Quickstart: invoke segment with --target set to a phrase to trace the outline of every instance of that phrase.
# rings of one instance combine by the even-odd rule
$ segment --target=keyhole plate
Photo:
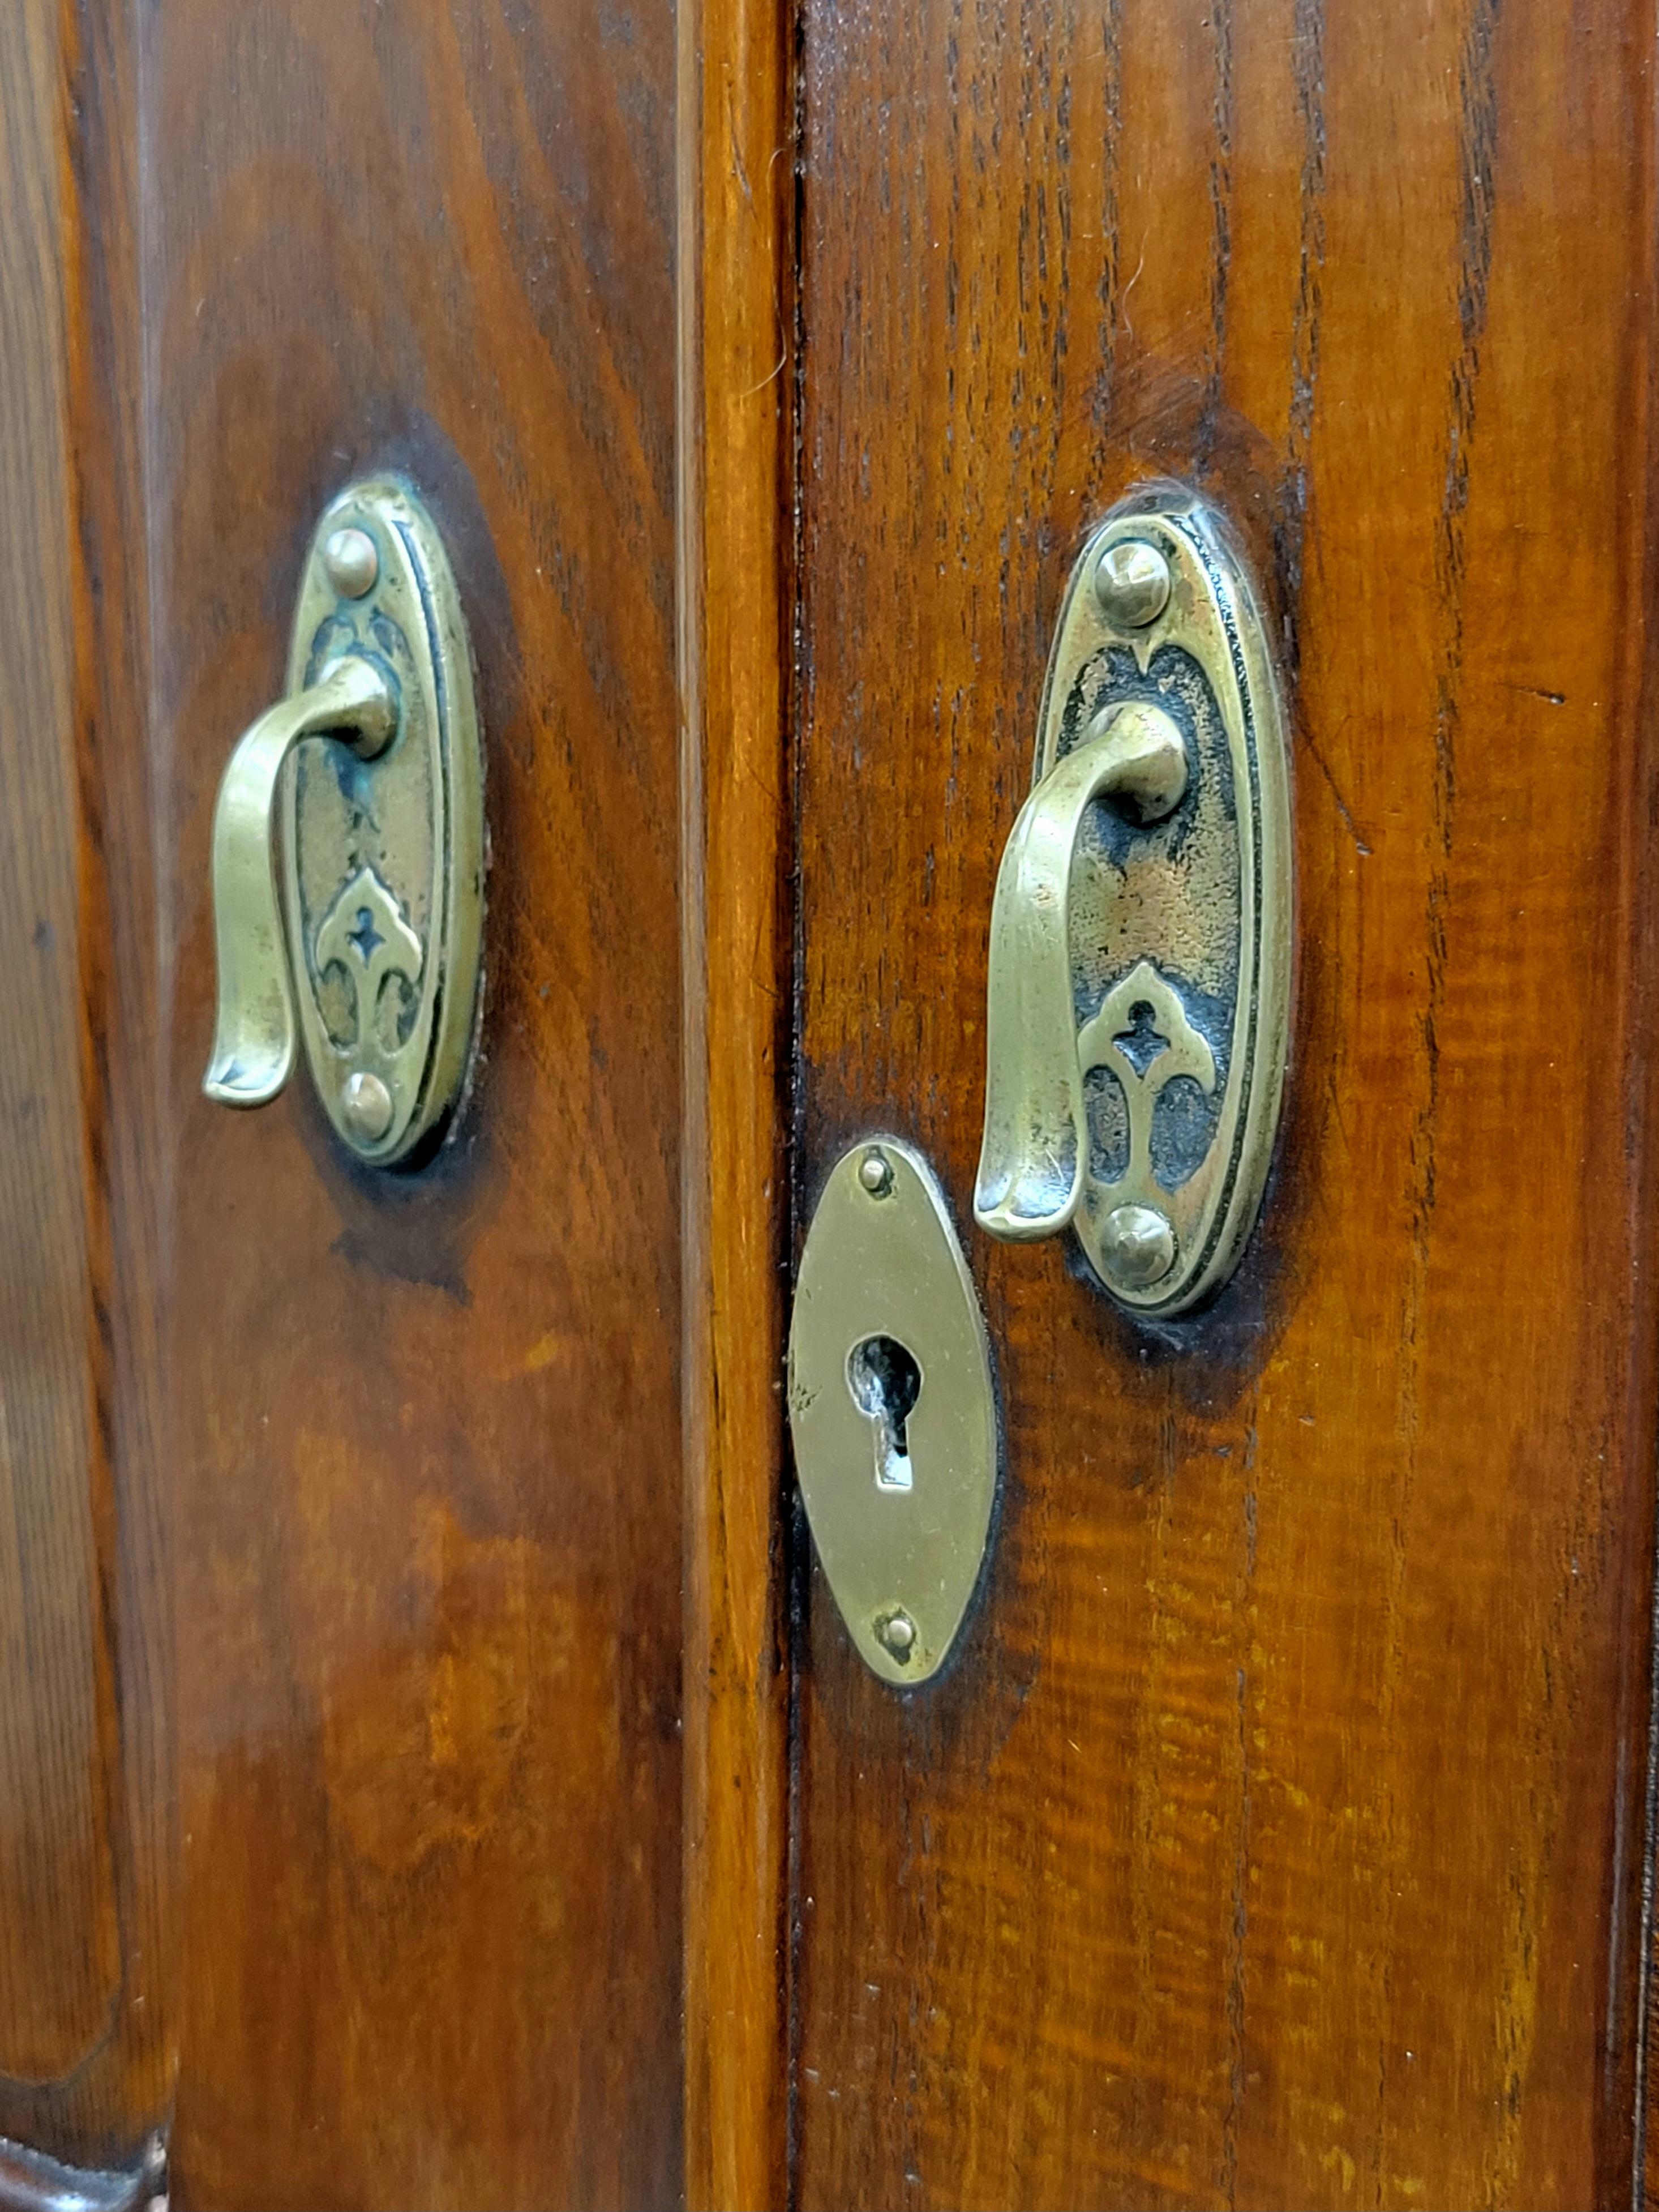
[[[992,1522],[998,1470],[997,1428],[989,1349],[976,1297],[941,1192],[923,1158],[903,1141],[884,1134],[864,1139],[838,1159],[824,1182],[802,1254],[790,1332],[788,1402],[798,1477],[823,1575],[860,1656],[886,1682],[913,1686],[936,1674],[955,1643],[980,1576]]]

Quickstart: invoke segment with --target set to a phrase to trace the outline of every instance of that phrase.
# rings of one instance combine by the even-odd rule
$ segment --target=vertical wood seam
[[[678,15],[678,559],[681,732],[685,1536],[684,1936],[686,2201],[736,2211],[783,2203],[788,2192],[789,1650],[781,1370],[789,1211],[787,1140],[792,1001],[787,749],[792,402],[793,184],[789,98],[790,13],[783,0],[688,0]]]
[[[806,233],[806,0],[789,0],[787,59],[790,149],[787,326],[793,347],[787,447],[788,547],[786,732],[789,816],[788,931],[789,972],[787,1097],[788,1227],[785,1279],[793,1296],[794,1261],[804,1243],[809,1217],[804,1138],[805,1073],[802,1052],[805,969],[804,907],[797,893],[803,877],[800,732],[805,729],[806,611],[805,411],[807,359],[802,258]],[[788,1691],[787,1753],[786,2196],[787,2212],[798,2212],[800,2169],[800,2075],[805,2028],[800,1992],[805,1918],[805,1768],[801,1707],[808,1650],[811,1545],[803,1502],[794,1481],[792,1449],[780,1517],[789,1547],[787,1565]]]
[[[1656,1342],[1651,1320],[1636,1334],[1628,1382],[1632,1423],[1645,1431],[1646,1451],[1636,1459],[1645,1482],[1648,1602],[1620,1643],[1631,1656],[1620,1687],[1637,1711],[1616,1717],[1622,1737],[1645,1753],[1646,1770],[1629,1816],[1638,1834],[1642,1863],[1632,1874],[1621,1865],[1626,1821],[1619,1819],[1614,1837],[1603,2094],[1615,2101],[1627,2082],[1629,2100],[1628,2200],[1636,2211],[1656,2202],[1649,2081],[1655,1990],[1655,1859],[1659,1849],[1659,1578],[1655,1519],[1659,1462],[1654,1431]],[[1641,473],[1633,484],[1629,522],[1637,577],[1630,627],[1636,731],[1630,817],[1650,833],[1626,843],[1637,880],[1624,910],[1638,917],[1651,912],[1652,830],[1659,813],[1659,765],[1653,738],[1659,690],[1652,613],[1659,574],[1659,503],[1655,501],[1651,429],[1659,358],[1652,342],[1652,319],[1659,298],[1659,263],[1656,262],[1655,215],[1659,196],[1659,82],[1652,68],[1659,10],[1644,9],[1638,94],[1644,156],[1638,197],[1646,259],[1633,286],[1632,314],[1638,354],[1633,384],[1640,413],[1632,441]],[[1633,1304],[1638,1316],[1651,1310],[1658,1285],[1654,1261],[1656,1183],[1654,1146],[1659,1058],[1649,1048],[1659,1009],[1659,943],[1638,925],[1632,950],[1632,1036],[1625,1100],[1627,1155],[1638,1163],[1632,1194]],[[1629,2033],[1628,2075],[1618,2045],[1621,2027]],[[1626,1933],[1626,1893],[1633,1893],[1635,1926]],[[1646,1638],[1645,1651],[1632,1652],[1638,1637]],[[1598,2137],[1613,2114],[1599,2115]]]

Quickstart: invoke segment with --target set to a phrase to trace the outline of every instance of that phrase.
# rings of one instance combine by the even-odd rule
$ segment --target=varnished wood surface
[[[158,1422],[155,1310],[161,1293],[155,919],[145,753],[143,524],[138,510],[131,47],[124,5],[88,10],[27,0],[0,24],[0,473],[7,495],[0,566],[0,808],[5,848],[0,876],[0,2136],[129,2194],[166,2114],[170,2087],[164,1988],[172,1857],[167,1768],[168,1605]],[[0,2200],[32,2201],[27,2153],[0,2156]]]
[[[0,2071],[39,2084],[65,2075],[106,2029],[120,1969],[100,1740],[91,1461],[95,1419],[79,1038],[70,483],[66,448],[67,321],[64,285],[63,34],[54,11],[24,7],[0,21],[0,472],[7,489],[7,526],[0,548],[0,598],[9,648],[0,715]]]
[[[1102,9],[806,3],[802,258],[802,1159],[808,1196],[853,1136],[887,1127],[925,1146],[964,1220],[980,1135],[985,937],[997,861],[1027,784],[1050,622],[1084,529],[1145,474],[1201,483],[1241,528],[1279,624],[1294,699],[1302,972],[1288,1123],[1264,1224],[1237,1281],[1206,1316],[1143,1332],[1074,1278],[1060,1248],[996,1249],[969,1235],[1004,1389],[1007,1475],[988,1583],[949,1675],[905,1698],[861,1669],[815,1576],[799,1725],[799,2201],[811,2206],[1577,2206],[1629,2202],[1654,1464],[1647,929],[1653,760],[1645,681],[1652,22],[1637,2],[1115,0]]]
[[[679,1026],[673,550],[673,36],[668,10],[630,4],[520,8],[184,0],[150,15],[146,126],[154,173],[152,477],[157,734],[168,802],[175,1284],[168,1373],[178,1418],[180,1776],[185,1878],[175,2200],[198,2207],[667,2205],[681,2192]],[[240,730],[276,693],[301,551],[323,501],[356,473],[389,467],[412,477],[447,537],[477,659],[491,842],[483,1040],[471,1102],[447,1150],[420,1174],[357,1172],[331,1142],[302,1072],[275,1107],[240,1117],[199,1097],[214,989],[207,848],[216,781]]]
[[[690,2205],[779,2206],[788,2200],[788,1576],[779,1365],[787,1279],[788,1086],[793,1071],[791,831],[786,732],[791,668],[794,188],[789,13],[775,0],[686,0],[678,15],[679,587],[684,1011],[685,1887],[686,2197]]]
[[[70,1666],[30,1674],[58,1714],[61,1836],[101,1835],[80,1881],[28,1846],[11,1863],[64,1909],[0,1932],[0,2068],[80,2048],[89,1992],[116,1993],[102,2038],[70,2075],[0,2083],[0,2132],[83,2160],[130,2157],[165,2107],[176,2021],[179,2203],[1577,2204],[1628,2201],[1636,2026],[1654,1443],[1647,830],[1651,24],[1632,0],[897,10],[806,0],[798,356],[787,133],[794,27],[710,0],[679,44],[681,746],[673,712],[673,36],[665,12],[191,1],[149,13],[141,74],[125,4],[27,12],[0,34],[7,158],[30,126],[62,134],[56,215],[13,201],[0,332],[28,352],[61,219],[64,336],[46,386],[0,394],[9,488],[27,486],[41,551],[8,537],[41,712],[4,759],[74,761],[76,1192],[61,1159],[27,1188],[51,1213],[68,1347],[79,1207],[85,1486],[47,1530]],[[858,1131],[886,1125],[927,1144],[964,1220],[979,1132],[984,939],[996,861],[1024,787],[1049,621],[1081,530],[1129,482],[1154,470],[1200,482],[1245,532],[1296,684],[1303,969],[1287,1139],[1265,1227],[1238,1285],[1210,1316],[1145,1336],[1069,1276],[1059,1249],[969,1243],[997,1347],[1009,1428],[999,1551],[964,1650],[933,1692],[894,1698],[863,1674],[820,1581],[796,1652],[777,1490],[792,763],[777,735],[799,726],[800,1197]],[[444,524],[462,578],[489,730],[493,867],[485,1057],[457,1143],[425,1177],[387,1182],[343,1165],[303,1085],[268,1114],[234,1118],[198,1097],[210,1017],[208,822],[229,744],[282,667],[293,578],[317,505],[353,471],[401,466]],[[179,1596],[185,1949],[168,1951],[167,1594]],[[67,867],[49,833],[15,853],[0,936]],[[16,975],[9,1020],[60,1081],[58,1012]],[[785,504],[799,370],[799,567]],[[51,472],[66,470],[72,526],[53,549]]]

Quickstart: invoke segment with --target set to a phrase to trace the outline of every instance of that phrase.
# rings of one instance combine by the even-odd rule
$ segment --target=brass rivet
[[[1168,562],[1159,548],[1141,539],[1127,538],[1115,541],[1102,554],[1095,573],[1095,588],[1100,605],[1109,620],[1123,629],[1136,629],[1146,627],[1163,613],[1171,593],[1171,576]]]
[[[860,1182],[866,1192],[874,1197],[885,1197],[890,1192],[893,1183],[893,1170],[886,1155],[880,1148],[872,1146],[864,1155],[858,1170]]]
[[[900,1664],[907,1664],[914,1656],[918,1633],[914,1620],[901,1607],[878,1617],[875,1624],[877,1639],[893,1659]]]
[[[1125,1287],[1145,1290],[1167,1276],[1176,1257],[1176,1243],[1171,1223],[1158,1209],[1129,1203],[1115,1208],[1104,1223],[1100,1245],[1114,1280]]]
[[[325,542],[323,556],[325,570],[334,588],[344,597],[358,599],[368,592],[376,582],[379,572],[379,556],[374,539],[362,528],[346,527],[333,532]]]
[[[344,1117],[353,1133],[365,1143],[375,1143],[384,1137],[391,1125],[393,1110],[392,1097],[385,1082],[374,1074],[358,1072],[348,1078],[341,1099]]]

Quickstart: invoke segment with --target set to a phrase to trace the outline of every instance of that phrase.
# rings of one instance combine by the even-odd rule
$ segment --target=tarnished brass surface
[[[455,1103],[464,1077],[477,1003],[483,888],[482,763],[470,656],[452,574],[431,520],[405,486],[380,481],[354,486],[332,503],[318,525],[299,595],[289,655],[288,697],[259,718],[238,745],[221,788],[215,823],[214,889],[219,969],[218,1033],[204,1088],[225,1104],[262,1105],[281,1091],[293,1066],[295,1018],[319,1094],[340,1138],[366,1161],[391,1165],[412,1152]]]
[[[975,1218],[992,1235],[1024,1242],[1074,1229],[1097,1277],[1123,1304],[1147,1313],[1176,1314],[1218,1288],[1234,1267],[1258,1212],[1278,1121],[1288,1028],[1292,899],[1288,765],[1281,705],[1256,601],[1217,520],[1180,487],[1154,486],[1115,511],[1084,548],[1062,605],[1045,690],[1035,783],[1006,849],[994,903],[989,977],[986,1127],[975,1195]],[[1178,749],[1182,772],[1161,778],[1146,765],[1152,751]]]
[[[388,735],[398,716],[395,696],[382,669],[354,655],[332,663],[314,684],[265,711],[240,739],[222,782],[216,807],[212,863],[218,982],[217,1026],[204,1090],[216,1102],[240,1108],[263,1105],[279,1094],[291,1073],[296,1042],[294,995],[279,906],[272,839],[278,781],[294,747],[307,736],[324,732],[343,740],[366,727]]]
[[[886,1681],[915,1686],[936,1673],[952,1646],[981,1571],[994,1498],[999,1451],[988,1349],[976,1297],[942,1196],[923,1158],[902,1141],[884,1134],[854,1146],[830,1172],[801,1255],[789,1340],[788,1403],[798,1474],[820,1563],[850,1635],[866,1663]]]

